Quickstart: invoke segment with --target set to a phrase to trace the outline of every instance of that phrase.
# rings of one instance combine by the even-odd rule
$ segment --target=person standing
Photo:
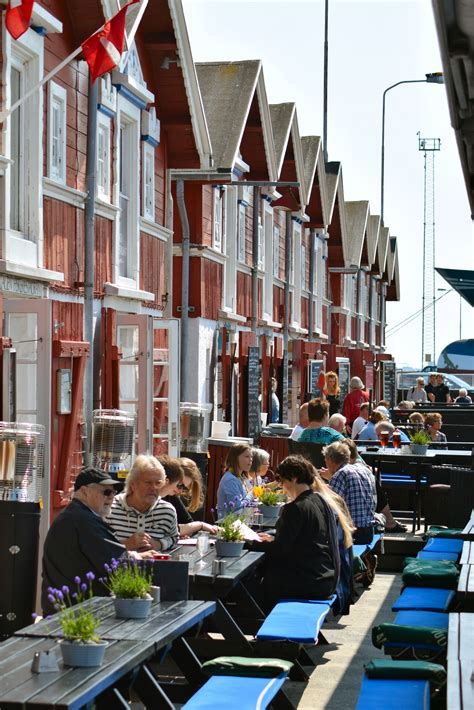
[[[449,387],[445,384],[443,375],[439,373],[436,376],[436,382],[437,384],[434,402],[439,403],[450,403],[451,399]]]
[[[332,371],[326,372],[325,396],[330,405],[329,414],[330,416],[341,411],[340,387],[339,384],[338,375]]]
[[[433,403],[436,401],[437,380],[436,373],[430,373],[428,383],[425,388],[426,393],[429,401]]]
[[[278,384],[276,379],[273,376],[271,379],[271,386],[272,390],[271,395],[271,423],[278,423],[280,420],[280,402],[276,392]]]
[[[369,402],[369,395],[367,391],[365,391],[363,381],[358,377],[356,376],[351,378],[350,383],[350,391],[344,400],[342,413],[346,417],[347,423],[346,427],[350,434],[352,431],[352,426],[355,420],[360,414],[360,405],[365,402]]]

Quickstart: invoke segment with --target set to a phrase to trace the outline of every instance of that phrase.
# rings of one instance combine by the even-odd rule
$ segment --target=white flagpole
[[[82,51],[82,46],[80,46],[69,55],[58,65],[42,78],[40,82],[30,89],[7,110],[0,113],[0,123],[4,123],[9,116],[31,96],[54,76]]]

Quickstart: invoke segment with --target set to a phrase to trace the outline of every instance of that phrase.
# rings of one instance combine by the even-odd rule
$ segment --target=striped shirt
[[[173,505],[159,498],[147,512],[140,512],[127,504],[125,493],[116,496],[112,505],[110,514],[106,520],[114,530],[118,539],[122,542],[136,532],[146,532],[155,540],[159,541],[164,552],[177,542],[179,536],[176,511]]]

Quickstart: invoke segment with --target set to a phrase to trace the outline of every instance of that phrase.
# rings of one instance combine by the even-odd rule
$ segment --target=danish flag
[[[34,4],[34,0],[9,0],[6,11],[5,22],[6,28],[10,34],[15,39],[17,39],[27,31],[29,27]]]
[[[126,27],[129,25],[130,19],[126,14],[136,14],[136,9],[140,4],[142,0],[131,0],[97,32],[82,43],[83,54],[88,64],[91,76],[93,81],[114,68],[119,64],[123,52]]]

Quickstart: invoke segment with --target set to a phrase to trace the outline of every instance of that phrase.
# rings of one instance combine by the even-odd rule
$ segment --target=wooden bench
[[[301,644],[317,644],[319,640],[326,642],[321,633],[321,627],[335,599],[335,595],[331,599],[318,601],[295,600],[280,601],[271,611],[256,634],[257,641],[289,641]]]
[[[447,612],[456,594],[452,591],[447,589],[412,587],[405,587],[401,595],[392,606],[392,611],[406,611],[411,610],[430,611]]]
[[[474,615],[467,613],[449,613],[448,645],[448,679],[447,702],[448,710],[471,710],[474,706],[474,684],[471,680],[471,676],[474,669]]]

